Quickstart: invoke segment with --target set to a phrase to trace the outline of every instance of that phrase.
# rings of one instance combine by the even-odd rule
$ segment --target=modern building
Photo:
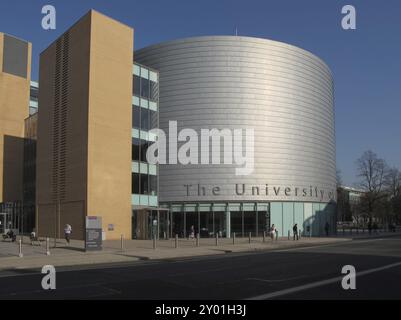
[[[216,36],[190,38],[153,45],[134,52],[133,29],[95,11],[91,10],[40,54],[39,83],[31,82],[29,76],[30,50],[27,54],[26,77],[18,70],[7,68],[18,75],[1,82],[1,89],[11,96],[25,97],[18,103],[24,111],[18,116],[19,136],[25,141],[24,164],[20,170],[21,181],[19,197],[11,201],[24,200],[24,224],[31,226],[31,219],[35,211],[35,226],[39,236],[61,237],[65,223],[72,225],[74,239],[85,238],[85,217],[100,215],[105,239],[117,239],[122,235],[142,240],[157,235],[161,237],[188,236],[192,226],[202,237],[229,237],[235,232],[236,236],[260,235],[274,223],[281,235],[286,235],[295,222],[305,235],[322,235],[325,223],[336,226],[336,192],[333,82],[330,70],[322,60],[305,50],[280,42],[250,37]],[[169,134],[169,124],[176,121],[178,130],[189,129],[198,134],[202,129],[219,130],[254,129],[253,170],[246,175],[237,175],[238,164],[212,164],[161,164],[149,162],[146,156],[147,149],[162,138],[152,130],[158,128]],[[210,138],[209,150],[225,141],[225,137],[217,136],[217,140]],[[9,101],[0,95],[0,108],[7,108]],[[241,145],[248,152],[248,140],[242,137]],[[7,88],[6,81],[14,81]]]
[[[23,185],[23,161],[24,139],[24,121],[28,116],[29,94],[31,66],[31,43],[6,34],[0,33],[0,213],[4,213],[0,217],[0,230],[4,231],[7,228],[17,228],[20,223],[19,219],[22,215]],[[6,222],[6,216],[9,217]]]
[[[296,222],[304,234],[321,235],[327,221],[334,229],[336,219],[335,210],[336,190],[335,139],[333,93],[333,80],[330,70],[322,60],[307,51],[288,44],[259,38],[231,36],[208,36],[184,39],[153,45],[135,52],[136,61],[157,69],[160,73],[160,128],[168,133],[170,121],[178,121],[178,131],[187,128],[194,129],[200,135],[201,129],[220,129],[253,128],[255,133],[254,150],[254,172],[249,175],[239,176],[235,174],[236,165],[169,164],[160,166],[159,200],[162,206],[169,209],[171,222],[170,232],[187,236],[192,225],[201,235],[212,236],[217,233],[228,238],[234,231],[237,235],[260,234],[273,223],[281,235],[286,235]]]
[[[339,186],[337,189],[337,217],[339,221],[345,222],[354,221],[358,216],[362,218],[367,219],[367,215],[364,216],[361,211],[360,205],[361,199],[366,193],[365,191],[357,188],[346,186]]]

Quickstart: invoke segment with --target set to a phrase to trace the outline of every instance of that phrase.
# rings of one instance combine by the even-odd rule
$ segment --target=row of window
[[[158,83],[148,79],[145,79],[134,74],[133,79],[133,95],[140,96],[140,97],[148,99],[152,101],[156,101],[158,100],[158,96],[159,90]]]
[[[148,131],[154,128],[158,128],[158,115],[156,111],[152,111],[152,110],[139,107],[134,105],[132,108],[133,108],[132,115],[132,122],[133,128],[142,129],[140,130]]]
[[[151,80],[152,81],[157,83],[158,81],[158,73],[154,71],[150,70],[143,66],[137,65],[139,64],[134,64],[133,67],[133,74],[142,78]]]
[[[157,176],[137,173],[132,173],[132,194],[154,195],[157,195]]]
[[[148,148],[153,142],[148,141],[141,139],[136,138],[132,138],[132,161],[138,161],[147,162],[146,155],[147,150]]]

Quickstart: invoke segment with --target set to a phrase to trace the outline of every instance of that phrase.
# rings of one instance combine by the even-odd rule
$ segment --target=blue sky
[[[401,0],[350,0],[346,1],[324,0],[149,0],[55,0],[1,0],[0,5],[0,31],[25,39],[33,43],[33,62],[32,79],[38,79],[38,54],[92,7],[135,28],[135,49],[162,41],[197,35],[233,35],[237,27],[239,35],[262,37],[290,43],[310,51],[322,58],[333,71],[335,86],[337,165],[342,172],[343,181],[348,184],[356,182],[355,160],[366,150],[371,149],[390,164],[401,168]],[[46,4],[55,5],[57,12],[57,30],[46,31],[41,28],[41,7]],[[347,4],[354,4],[357,14],[357,29],[345,31],[341,27],[341,7]]]

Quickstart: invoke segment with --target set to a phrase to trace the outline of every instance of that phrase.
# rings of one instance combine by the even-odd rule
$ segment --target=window
[[[139,96],[141,91],[140,88],[141,83],[140,78],[139,76],[134,75],[133,88],[133,94]]]
[[[140,177],[140,194],[149,194],[149,176],[144,174],[141,174]]]
[[[149,92],[150,88],[149,84],[149,80],[145,79],[142,78],[141,81],[141,97],[143,97],[147,99],[149,98]]]
[[[140,140],[136,138],[133,138],[132,141],[132,160],[135,161],[139,161],[140,159]]]
[[[139,194],[139,176],[141,176],[137,173],[132,173],[132,194]]]
[[[157,176],[151,175],[149,176],[150,184],[150,194],[153,195],[157,195]]]
[[[30,96],[31,100],[38,101],[38,88],[32,87],[30,87]]]
[[[146,154],[149,144],[150,143],[144,140],[141,140],[140,143],[141,152],[140,161],[147,162],[146,158]]]
[[[132,118],[132,122],[133,128],[136,128],[140,129],[140,111],[140,107],[136,106],[133,106]]]
[[[150,111],[147,109],[142,108],[141,111],[141,129],[145,131],[148,131],[150,128]]]

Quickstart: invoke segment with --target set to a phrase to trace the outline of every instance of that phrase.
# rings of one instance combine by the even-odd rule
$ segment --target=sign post
[[[87,216],[86,219],[86,228],[85,247],[85,251],[91,251],[102,250],[102,218],[97,216]]]

